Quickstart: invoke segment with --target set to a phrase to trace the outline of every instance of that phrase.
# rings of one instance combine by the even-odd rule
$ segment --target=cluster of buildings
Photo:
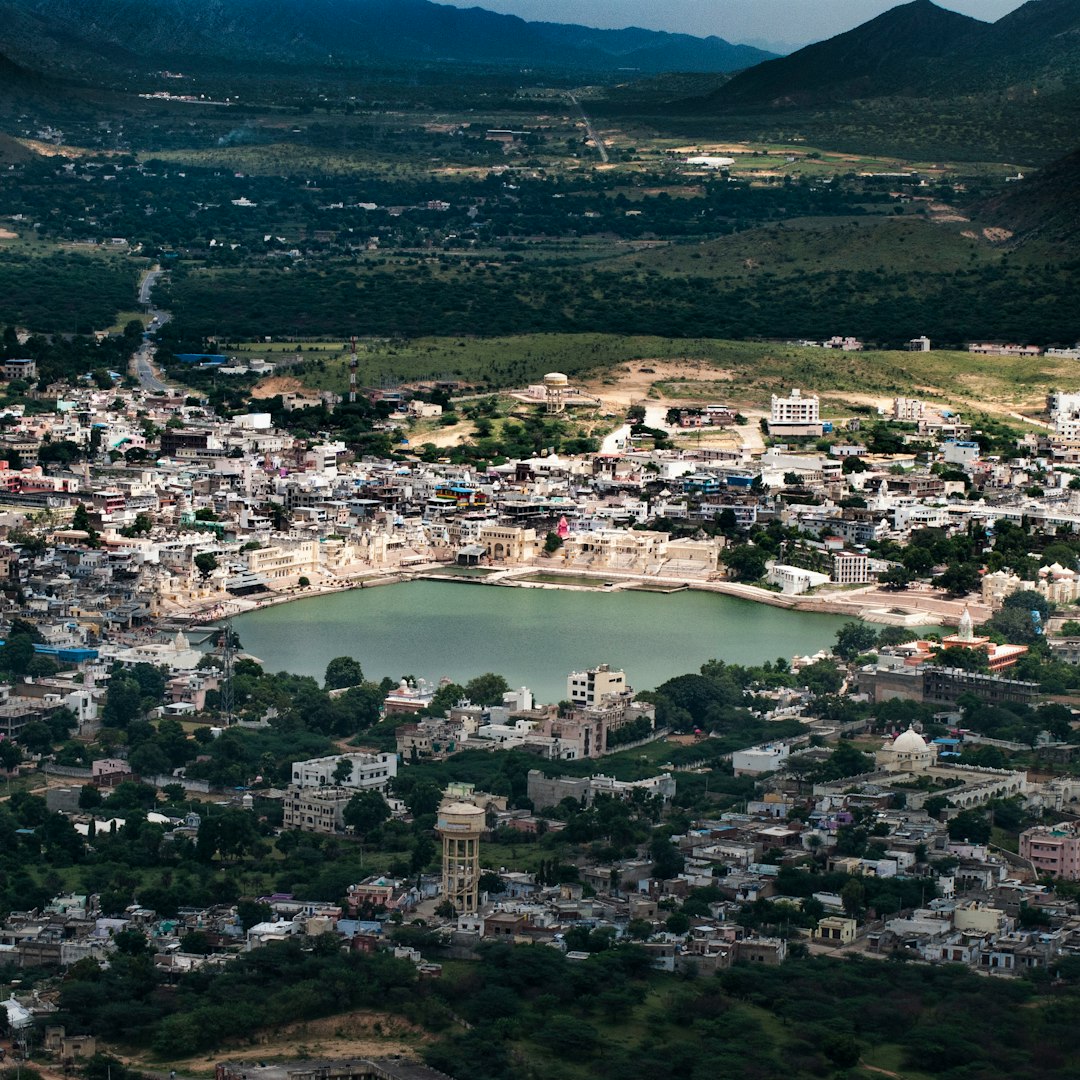
[[[537,705],[527,687],[506,693],[500,706],[479,706],[465,700],[450,708],[446,717],[423,717],[396,728],[397,750],[403,760],[441,759],[465,747],[487,749],[521,749],[550,760],[574,760],[599,757],[619,747],[656,738],[654,705],[636,699],[633,689],[626,684],[624,672],[612,670],[608,664],[569,674],[567,681],[567,694],[563,705]],[[420,713],[432,702],[434,689],[405,688],[386,706],[394,711]],[[624,738],[628,730],[634,738]]]

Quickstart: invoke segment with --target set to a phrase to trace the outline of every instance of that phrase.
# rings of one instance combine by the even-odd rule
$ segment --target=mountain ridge
[[[1070,78],[1080,77],[1080,5],[1074,0],[1031,0],[992,24],[936,6],[931,0],[912,0],[887,11],[852,30],[743,71],[697,103],[696,112],[714,109],[807,107],[878,97],[943,97],[1041,85],[1052,90],[1067,85]]]
[[[479,8],[459,8],[423,0],[142,0],[0,0],[0,50],[31,58],[43,66],[83,67],[103,51],[115,61],[137,69],[152,60],[192,63],[213,60],[247,65],[266,61],[347,64],[384,61],[496,63],[602,71],[635,68],[645,73],[669,70],[734,71],[770,58],[772,54],[715,37],[701,38],[631,27],[621,30],[601,30],[569,24],[533,22]]]

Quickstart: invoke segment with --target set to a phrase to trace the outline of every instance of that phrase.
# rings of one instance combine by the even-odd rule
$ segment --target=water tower
[[[443,840],[442,881],[443,899],[451,904],[459,915],[475,913],[478,907],[479,842],[486,825],[485,810],[471,804],[459,802],[448,802],[440,806],[436,828]]]
[[[568,378],[565,374],[557,372],[545,374],[544,378],[546,413],[551,414],[562,413],[565,409],[565,398],[568,388]]]

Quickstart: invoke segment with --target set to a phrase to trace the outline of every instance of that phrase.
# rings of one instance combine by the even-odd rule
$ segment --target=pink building
[[[1051,826],[1039,826],[1025,830],[1019,835],[1019,857],[1029,859],[1039,873],[1068,880],[1080,880],[1080,833],[1076,824],[1067,822]]]

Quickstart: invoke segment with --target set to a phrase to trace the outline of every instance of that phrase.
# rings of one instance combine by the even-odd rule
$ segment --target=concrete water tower
[[[544,376],[545,397],[546,413],[551,414],[562,413],[565,409],[565,398],[568,388],[568,378],[564,373],[552,372]]]
[[[442,879],[443,899],[452,904],[458,915],[476,913],[478,906],[479,842],[486,825],[485,811],[475,805],[459,802],[448,802],[441,806],[438,813],[437,828],[443,842]]]

